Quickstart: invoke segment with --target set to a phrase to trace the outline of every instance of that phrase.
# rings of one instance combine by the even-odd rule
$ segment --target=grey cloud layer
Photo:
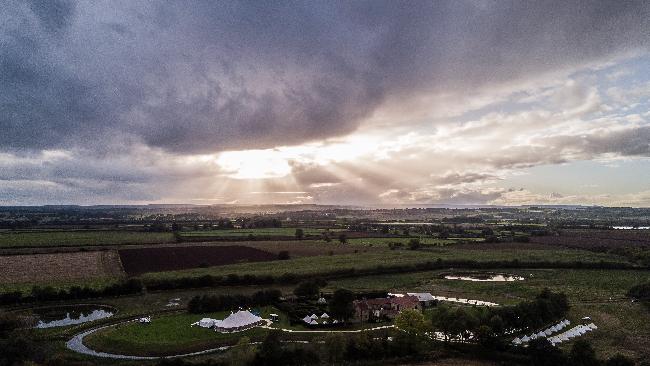
[[[650,23],[650,3],[643,1],[586,2],[512,2],[470,1],[430,2],[192,2],[131,2],[76,3],[70,0],[31,3],[6,1],[0,8],[0,150],[32,150],[76,147],[98,152],[120,149],[123,144],[141,143],[176,153],[195,153],[285,145],[349,133],[386,101],[412,97],[424,93],[462,93],[601,58],[614,53],[648,48]]]

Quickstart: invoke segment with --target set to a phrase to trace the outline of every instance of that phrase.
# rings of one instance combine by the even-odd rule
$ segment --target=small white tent
[[[530,341],[530,336],[529,338],[526,334],[525,336],[521,338],[521,341],[525,343]]]
[[[511,342],[516,345],[520,345],[522,342],[518,337],[516,338]]]
[[[538,338],[539,337],[546,337],[546,334],[545,333],[540,331],[540,332],[536,334]]]
[[[305,316],[303,319],[304,322],[306,323],[310,323],[311,321],[312,320],[310,316]]]
[[[329,317],[330,316],[326,313],[323,313],[321,316],[322,319],[328,319]]]
[[[210,328],[214,326],[215,320],[210,318],[202,318],[198,323],[199,326],[205,328]]]
[[[550,329],[546,329],[544,332],[544,333],[546,336],[550,336],[553,332],[552,329],[548,328]]]

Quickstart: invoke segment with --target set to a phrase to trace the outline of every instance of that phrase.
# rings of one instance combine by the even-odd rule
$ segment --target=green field
[[[590,316],[600,329],[585,336],[593,345],[600,357],[604,358],[622,352],[631,357],[639,359],[650,356],[650,324],[647,320],[650,315],[649,308],[639,303],[633,303],[624,297],[628,289],[634,285],[650,281],[650,272],[637,270],[585,270],[573,269],[543,270],[504,270],[505,273],[511,273],[526,277],[525,281],[507,282],[476,282],[444,279],[441,275],[450,271],[434,271],[393,275],[369,276],[329,281],[327,292],[339,287],[359,291],[382,290],[400,292],[430,292],[435,295],[476,299],[496,302],[502,304],[514,304],[534,298],[544,288],[567,294],[571,304],[569,319],[576,323],[584,316]],[[561,345],[563,349],[569,350],[573,342]]]
[[[84,343],[92,349],[121,354],[148,356],[160,356],[199,351],[220,346],[236,344],[240,337],[246,336],[254,340],[262,340],[269,330],[258,328],[254,328],[246,331],[230,334],[224,334],[209,329],[189,325],[205,317],[222,319],[228,316],[231,312],[223,312],[207,314],[191,314],[183,312],[179,314],[156,316],[152,318],[151,324],[143,325],[135,322],[131,322],[104,329],[92,334],[84,339]],[[263,310],[263,317],[274,311],[272,307]]]
[[[360,238],[348,239],[348,243],[355,245],[364,246],[373,246],[388,247],[389,243],[401,243],[406,247],[412,238],[386,237],[381,238]],[[456,243],[459,239],[442,239],[427,237],[420,237],[419,240],[421,245],[443,246]]]
[[[0,248],[38,247],[59,246],[92,246],[103,245],[165,243],[174,242],[174,237],[172,233],[168,232],[146,232],[124,231],[39,231],[37,232],[6,232],[0,233]]]
[[[455,249],[451,247],[430,249],[423,251],[399,250],[394,251],[375,249],[352,254],[296,258],[291,260],[237,264],[206,268],[199,268],[187,270],[143,274],[144,279],[156,279],[200,276],[205,275],[226,275],[235,273],[239,275],[249,274],[254,275],[268,275],[279,276],[285,273],[302,274],[315,274],[344,269],[367,269],[379,266],[400,265],[422,263],[427,261],[446,260],[504,261],[516,259],[523,262],[536,262],[547,261],[570,262],[578,261],[587,262],[612,261],[627,262],[624,258],[606,254],[577,250],[504,249],[498,251],[486,250]]]
[[[180,232],[180,236],[195,237],[200,237],[204,236],[209,237],[246,237],[250,235],[257,236],[295,236],[296,228],[283,228],[270,228],[248,229],[236,229],[216,230],[194,231],[186,231]],[[340,229],[331,229],[309,228],[302,228],[304,235],[321,235],[327,231],[334,232],[342,230]]]

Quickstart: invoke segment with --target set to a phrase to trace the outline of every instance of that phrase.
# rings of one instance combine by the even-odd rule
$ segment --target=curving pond
[[[113,316],[117,312],[114,308],[102,305],[63,305],[61,306],[56,306],[30,309],[29,314],[33,319],[35,328],[47,328],[60,327],[85,323]]]
[[[461,273],[457,274],[444,275],[444,279],[454,280],[458,280],[478,282],[506,282],[523,281],[525,277],[510,274],[492,273]]]

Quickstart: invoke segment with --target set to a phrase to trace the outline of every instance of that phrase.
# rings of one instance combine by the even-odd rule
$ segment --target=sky
[[[538,204],[571,204],[650,207],[650,1],[501,1],[479,0],[429,1],[140,1],[6,0],[0,4],[0,205],[193,203],[198,204],[245,204],[296,203],[368,205],[463,204],[519,205]]]

